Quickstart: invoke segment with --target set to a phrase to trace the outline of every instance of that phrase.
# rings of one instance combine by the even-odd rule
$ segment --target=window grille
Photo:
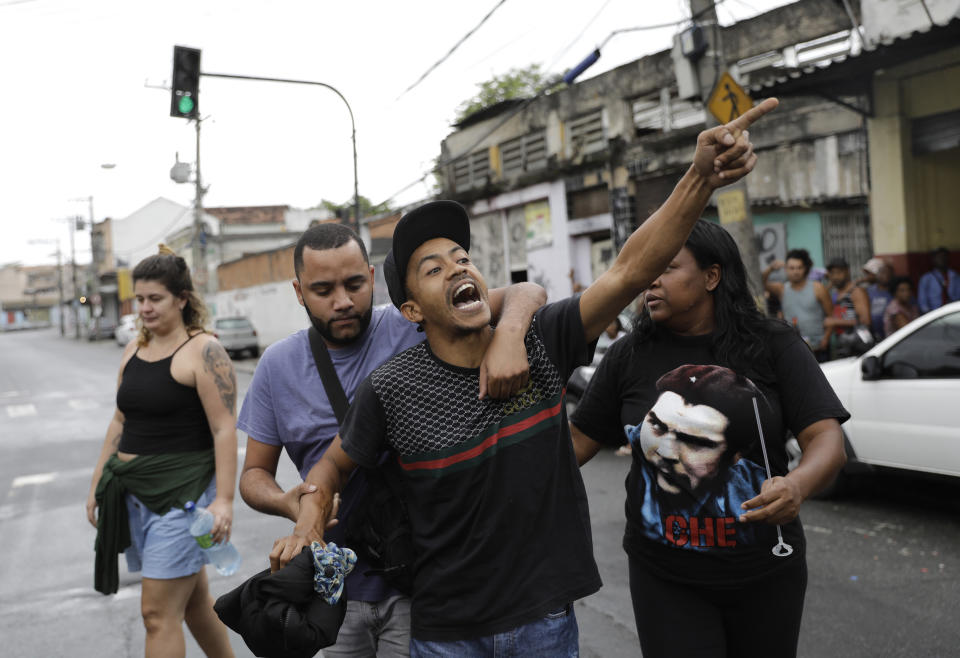
[[[482,187],[487,183],[489,175],[489,153],[487,149],[483,149],[455,160],[453,165],[455,186],[457,190],[464,190],[476,187]]]
[[[572,157],[579,155],[596,152],[604,149],[606,145],[606,139],[603,121],[603,113],[601,108],[581,117],[571,120],[568,125],[569,131]]]
[[[665,102],[659,97],[646,97],[634,101],[632,105],[634,125],[639,135],[650,134],[658,132],[667,132],[705,124],[706,120],[704,108],[699,102],[678,99],[674,97]]]
[[[513,176],[528,172],[546,168],[546,143],[544,130],[540,130],[505,142],[500,145],[502,176]]]

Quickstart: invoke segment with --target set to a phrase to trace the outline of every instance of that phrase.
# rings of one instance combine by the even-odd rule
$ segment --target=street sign
[[[753,102],[743,89],[733,79],[728,72],[724,72],[710,95],[707,106],[711,113],[721,124],[725,124],[737,118],[753,106]]]
[[[721,223],[725,225],[745,220],[748,216],[745,193],[743,189],[739,188],[733,188],[717,194],[716,200],[719,218]]]

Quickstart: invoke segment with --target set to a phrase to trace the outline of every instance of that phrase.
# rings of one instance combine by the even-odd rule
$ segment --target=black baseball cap
[[[448,238],[469,252],[470,246],[470,231],[469,218],[464,207],[455,201],[447,200],[439,200],[427,203],[414,209],[402,217],[395,227],[391,251],[387,255],[383,265],[384,276],[391,300],[398,309],[407,299],[405,285],[405,279],[410,258],[415,250],[425,242],[435,238]]]

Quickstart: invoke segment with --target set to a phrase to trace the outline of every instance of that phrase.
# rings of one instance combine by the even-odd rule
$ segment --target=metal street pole
[[[58,310],[60,335],[65,336],[64,298],[64,292],[62,266],[62,257],[59,238],[57,241],[57,248],[56,252],[57,262],[57,276],[59,305]]]
[[[60,238],[54,239],[32,239],[28,241],[31,244],[45,244],[56,243],[57,270],[58,306],[59,327],[61,336],[65,335],[64,293],[62,266],[62,255],[60,243]]]
[[[74,232],[75,234],[77,223],[77,217],[69,219],[70,223],[69,231],[70,237],[71,267],[72,287],[71,306],[73,310],[73,315],[76,341],[80,339],[79,301],[77,298],[77,286]]]
[[[354,229],[359,231],[360,207],[358,188],[358,179],[356,137],[356,131],[354,117],[351,106],[341,92],[331,85],[322,82],[291,79],[212,73],[201,72],[200,75],[204,77],[213,77],[233,79],[250,80],[321,86],[333,91],[346,105],[351,121],[351,133],[353,157],[354,189]]]
[[[101,313],[98,312],[101,301],[99,291],[99,278],[98,265],[96,261],[95,254],[94,224],[95,220],[94,207],[93,203],[94,199],[93,195],[88,196],[89,212],[89,227],[91,251],[90,280],[91,309],[93,309],[94,321],[94,337],[99,340],[100,330],[100,321]]]
[[[192,243],[192,251],[193,273],[199,293],[204,297],[207,291],[208,275],[206,263],[206,249],[203,243],[203,223],[202,219],[203,211],[203,204],[202,199],[204,192],[202,184],[200,160],[200,143],[201,119],[199,115],[195,120],[196,134],[195,185],[194,218],[194,233]]]
[[[724,227],[732,236],[740,249],[751,291],[760,302],[763,298],[761,277],[746,180],[746,179],[725,187],[713,196],[718,201],[718,214]],[[708,128],[719,124],[706,106],[715,85],[726,68],[720,29],[715,8],[715,0],[689,0],[690,10],[697,23],[703,26],[704,35],[708,44],[707,50],[697,64],[697,71],[700,90]],[[720,196],[742,199],[742,212],[738,212],[736,221],[727,221],[722,210]]]

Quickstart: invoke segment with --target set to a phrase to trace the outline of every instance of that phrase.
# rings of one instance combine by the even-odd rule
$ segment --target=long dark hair
[[[749,289],[745,267],[737,244],[726,230],[718,224],[701,219],[697,221],[684,246],[689,250],[701,269],[706,269],[715,264],[719,265],[721,273],[718,285],[711,293],[714,297],[715,328],[711,346],[714,357],[722,364],[740,373],[751,372],[758,360],[765,357],[766,339],[771,331],[790,329],[787,325],[770,320],[763,315]],[[657,338],[658,333],[665,330],[656,326],[645,304],[634,320],[632,333],[635,347]]]

